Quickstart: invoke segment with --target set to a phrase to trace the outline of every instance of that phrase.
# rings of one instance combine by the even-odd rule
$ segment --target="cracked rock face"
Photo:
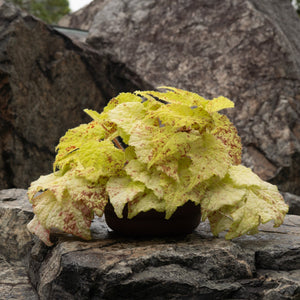
[[[0,190],[0,254],[2,254],[10,261],[18,261],[25,257],[32,245],[32,237],[26,228],[27,223],[33,218],[33,214],[32,209],[27,197],[26,190],[22,189],[8,189],[6,190]]]
[[[271,222],[261,226],[258,234],[251,236],[244,236],[232,241],[224,241],[224,234],[215,239],[210,232],[208,223],[204,222],[191,234],[182,237],[146,238],[133,239],[120,236],[108,229],[103,218],[96,218],[92,225],[92,241],[84,241],[66,234],[52,232],[52,237],[55,242],[54,247],[48,247],[36,238],[32,238],[26,229],[26,225],[33,216],[26,195],[26,190],[13,189],[0,191],[0,245],[7,245],[0,248],[0,299],[39,299],[43,300],[54,299],[150,299],[282,299],[300,299],[300,216],[288,215],[280,228],[273,228]]]
[[[10,189],[6,190],[0,190],[0,299],[38,300],[38,297],[28,277],[28,268],[26,267],[28,254],[33,244],[32,235],[26,230],[26,225],[33,217],[32,209],[26,194],[26,190],[20,189]]]
[[[101,55],[83,43],[76,43],[67,37],[52,29],[37,19],[20,11],[10,4],[0,1],[0,188],[27,188],[31,181],[37,179],[40,175],[52,172],[52,164],[55,153],[55,148],[60,138],[69,129],[91,119],[82,111],[87,107],[101,112],[109,99],[122,91],[131,91],[141,88],[143,84],[136,75],[106,55]]]
[[[223,95],[235,101],[236,109],[226,112],[237,127],[244,146],[243,163],[250,167],[264,179],[279,185],[281,190],[300,195],[300,45],[299,33],[300,29],[300,20],[289,1],[273,0],[249,0],[245,1],[225,0],[209,1],[203,0],[171,1],[110,0],[106,2],[95,17],[88,36],[87,42],[99,51],[112,54],[153,86],[168,85],[194,91],[208,98]]]
[[[53,248],[47,248],[37,241],[32,249],[29,266],[29,274],[31,281],[36,288],[41,299],[181,299],[297,299],[300,295],[300,217],[289,215],[281,228],[275,229],[269,224],[262,226],[259,234],[252,236],[247,236],[231,241],[225,241],[223,237],[213,238],[210,232],[208,223],[202,223],[193,234],[180,238],[138,239],[123,238],[110,231],[100,218],[93,223],[94,239],[87,243],[71,237],[56,236],[57,242]]]

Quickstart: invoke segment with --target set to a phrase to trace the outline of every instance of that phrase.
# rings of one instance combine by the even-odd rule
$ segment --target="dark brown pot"
[[[128,236],[156,236],[179,235],[189,234],[199,225],[201,217],[200,205],[195,205],[193,202],[189,201],[187,203],[177,209],[169,220],[165,220],[165,213],[158,212],[153,209],[147,212],[142,212],[131,219],[127,219],[127,204],[125,207],[123,213],[124,218],[118,218],[114,211],[113,207],[109,202],[105,209],[105,217],[107,225],[116,232]]]

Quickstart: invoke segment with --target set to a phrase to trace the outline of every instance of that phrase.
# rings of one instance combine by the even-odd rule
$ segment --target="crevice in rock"
[[[3,151],[2,154],[2,158],[4,165],[4,174],[6,181],[7,185],[12,188],[15,188],[13,181],[14,181],[14,173],[11,167],[11,160],[13,159],[12,155],[13,157],[12,153],[6,152],[8,151]]]

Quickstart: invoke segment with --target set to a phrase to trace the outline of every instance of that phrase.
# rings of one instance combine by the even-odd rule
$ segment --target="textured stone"
[[[202,223],[194,233],[185,237],[152,239],[129,239],[118,236],[109,230],[101,219],[96,219],[93,225],[94,239],[89,242],[84,242],[72,237],[54,236],[57,240],[55,248],[48,248],[39,242],[35,244],[31,255],[29,273],[32,282],[37,289],[40,299],[180,299],[298,299],[300,295],[300,281],[298,276],[300,271],[300,217],[289,215],[286,219],[284,225],[277,229],[273,228],[271,223],[261,226],[260,233],[254,236],[245,236],[232,241],[225,241],[223,237],[213,238],[209,230],[209,226],[207,222]]]
[[[38,300],[37,294],[31,284],[28,277],[28,270],[26,266],[27,260],[27,256],[33,245],[32,237],[26,228],[27,223],[32,219],[33,213],[26,194],[26,190],[19,189],[0,190],[0,299],[33,300]]]
[[[89,4],[78,10],[63,17],[59,20],[58,25],[64,27],[75,28],[83,30],[89,30],[93,22],[93,19],[100,9],[101,10],[105,3],[109,1],[110,0],[94,0]]]
[[[282,193],[286,203],[289,205],[289,214],[300,215],[300,196],[299,196],[289,193],[285,192],[287,193]]]
[[[68,129],[91,120],[83,111],[84,107],[101,111],[109,99],[122,91],[135,90],[143,86],[142,81],[133,73],[121,64],[113,60],[107,55],[101,55],[86,45],[74,42],[69,38],[51,28],[37,19],[20,11],[10,4],[0,2],[0,188],[16,187],[25,188],[42,174],[46,174],[52,172],[52,163],[55,155],[54,151],[59,139]]]
[[[235,102],[236,109],[226,112],[237,127],[244,146],[243,162],[263,178],[279,185],[281,190],[300,195],[300,49],[300,20],[289,1],[273,0],[249,0],[245,1],[229,0],[208,1],[204,0],[171,1],[110,0],[105,3],[94,19],[87,42],[99,51],[112,54],[153,86],[169,85],[191,90],[210,98],[220,95],[226,96]]]
[[[261,225],[259,233],[253,236],[244,236],[232,241],[225,241],[223,233],[218,239],[212,236],[207,222],[201,223],[194,233],[184,237],[146,238],[135,239],[118,236],[107,227],[103,218],[96,218],[92,225],[92,240],[87,242],[63,233],[53,232],[52,238],[55,243],[54,247],[46,247],[38,238],[33,238],[29,255],[23,251],[18,260],[13,260],[7,250],[0,248],[0,299],[39,299],[66,299],[212,299],[300,299],[300,216],[288,215],[280,228],[273,228],[271,223]],[[0,211],[13,210],[15,215],[30,212],[30,206],[26,201],[25,190],[0,190]],[[0,220],[16,240],[20,241],[26,229],[26,224],[17,219],[13,222],[9,222],[3,217],[11,215],[3,214]],[[4,245],[7,241],[6,234],[0,233],[0,245]],[[1,227],[1,233],[6,228]],[[7,244],[13,244],[10,239]],[[28,272],[30,281],[26,276]],[[19,256],[14,254],[14,259]]]
[[[24,259],[32,245],[32,237],[26,227],[27,223],[33,218],[33,214],[32,209],[27,197],[26,190],[19,189],[0,190],[0,253],[9,261],[18,261]]]
[[[27,268],[23,266],[13,263],[7,262],[5,258],[0,255],[0,299],[32,300],[38,300],[38,296],[31,284],[28,277],[27,272]]]

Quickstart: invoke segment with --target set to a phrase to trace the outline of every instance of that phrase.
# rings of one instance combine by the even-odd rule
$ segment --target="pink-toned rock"
[[[154,86],[169,85],[193,91],[210,98],[223,95],[235,101],[236,109],[227,112],[237,127],[244,146],[243,163],[250,167],[264,179],[279,185],[281,190],[300,195],[300,45],[300,19],[291,5],[290,1],[272,0],[249,0],[245,1],[225,0],[209,1],[203,0],[171,1],[109,0],[103,5],[95,17],[86,41],[99,51],[112,54],[149,83]]]

